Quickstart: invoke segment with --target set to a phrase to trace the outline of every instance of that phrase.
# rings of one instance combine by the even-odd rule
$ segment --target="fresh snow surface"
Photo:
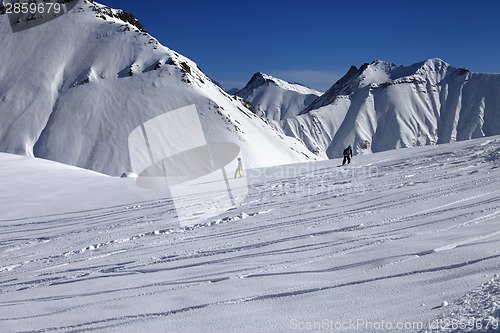
[[[496,274],[488,282],[468,293],[451,305],[446,301],[442,301],[446,308],[440,316],[432,322],[428,328],[421,332],[425,333],[456,332],[500,332],[499,326],[500,310],[500,274]]]
[[[0,193],[0,332],[303,332],[310,331],[355,332],[425,332],[467,332],[431,326],[444,320],[459,322],[472,318],[493,325],[499,316],[500,230],[500,136],[444,145],[404,149],[355,157],[351,166],[339,167],[340,159],[245,171],[250,190],[241,205],[214,218],[189,227],[177,225],[172,200],[158,192],[144,190],[135,186],[133,178],[115,178],[38,159],[1,154]],[[212,209],[208,201],[218,193],[206,193],[184,198],[184,205],[196,209]],[[476,326],[474,332],[488,332]]]

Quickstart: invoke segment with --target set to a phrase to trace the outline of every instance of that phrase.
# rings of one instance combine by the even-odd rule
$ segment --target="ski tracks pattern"
[[[345,297],[358,288],[365,292],[378,286],[405,285],[433,280],[443,283],[452,276],[456,284],[462,286],[465,280],[478,281],[479,272],[492,275],[500,270],[499,238],[500,200],[498,161],[490,156],[499,150],[500,142],[493,140],[482,146],[480,152],[463,149],[434,155],[424,154],[351,165],[348,172],[331,171],[337,168],[325,167],[290,177],[272,179],[251,185],[247,199],[238,207],[215,219],[189,227],[182,227],[175,223],[173,203],[167,199],[23,220],[3,221],[0,240],[0,328],[4,331],[40,332],[53,331],[69,332],[127,330],[157,321],[180,322],[197,317],[196,313],[222,311],[237,313],[246,304],[257,304],[265,310],[276,308],[286,309],[287,301],[298,304],[313,295],[319,301]],[[417,311],[419,320],[434,315],[430,305]],[[340,308],[327,311],[318,308],[317,318],[329,313],[346,313]],[[356,306],[344,300],[342,304],[355,312]],[[288,320],[293,315],[283,310],[281,320]],[[186,205],[204,205],[190,197]]]

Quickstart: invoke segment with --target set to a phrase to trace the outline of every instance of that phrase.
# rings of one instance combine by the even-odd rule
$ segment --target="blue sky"
[[[209,1],[99,0],[102,4],[132,12],[141,22],[149,33],[155,37],[164,45],[195,61],[208,76],[222,84],[224,88],[243,87],[253,73],[260,71],[294,82],[298,82],[320,90],[326,90],[353,65],[358,67],[364,63],[379,59],[389,61],[399,65],[408,65],[430,58],[438,57],[457,67],[465,67],[476,72],[500,73],[500,0],[471,1],[431,0],[407,1],[334,1],[313,0],[305,1],[287,0]]]

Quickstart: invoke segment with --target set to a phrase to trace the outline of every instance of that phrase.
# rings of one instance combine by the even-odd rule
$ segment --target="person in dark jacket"
[[[342,165],[345,165],[346,161],[347,161],[349,165],[351,163],[352,153],[352,148],[350,144],[348,147],[344,149],[343,154],[344,157]]]

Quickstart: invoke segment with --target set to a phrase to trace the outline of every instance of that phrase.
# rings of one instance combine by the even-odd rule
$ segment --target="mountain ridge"
[[[233,142],[240,145],[248,168],[338,157],[345,146],[352,144],[357,155],[418,145],[430,145],[499,134],[500,87],[499,74],[473,73],[467,69],[454,67],[437,57],[407,66],[400,66],[380,60],[350,68],[345,75],[324,93],[259,72],[254,74],[246,86],[234,96],[226,92],[201,71],[196,63],[161,44],[144,29],[133,15],[92,2],[81,0],[68,14],[35,28],[12,34],[5,14],[0,16],[1,43],[8,52],[0,56],[5,69],[0,72],[0,113],[3,123],[0,129],[0,151],[45,158],[113,175],[119,175],[130,168],[126,136],[140,124],[163,113],[194,104],[199,110],[206,137],[212,140]]]
[[[391,63],[378,60],[368,64],[363,64],[359,69],[353,65],[347,73],[320,97],[313,102],[295,117],[287,118],[280,122],[285,134],[301,139],[315,153],[319,156],[331,158],[339,157],[345,145],[352,144],[357,154],[362,154],[420,145],[428,145],[452,142],[500,134],[500,74],[490,74],[474,73],[464,68],[457,68],[436,57],[408,66],[397,66]]]
[[[288,117],[292,117],[300,113],[301,110],[323,93],[296,83],[291,83],[286,81],[261,72],[258,72],[254,74],[245,87],[235,93],[235,95],[249,101],[253,106],[257,115],[276,120],[282,120]]]

